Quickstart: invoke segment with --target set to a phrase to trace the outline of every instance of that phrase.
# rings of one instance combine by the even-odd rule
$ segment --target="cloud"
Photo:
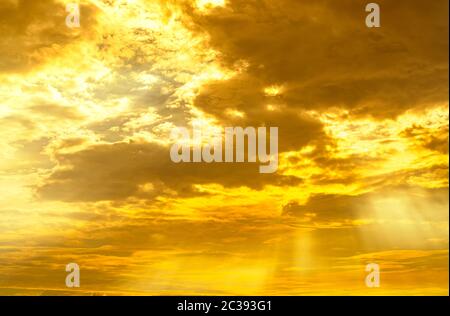
[[[323,111],[335,107],[341,107],[358,116],[395,117],[410,108],[448,101],[448,14],[448,2],[443,0],[424,5],[424,1],[380,1],[382,20],[382,28],[370,29],[365,26],[365,1],[327,1],[301,2],[288,0],[253,2],[238,0],[229,0],[225,8],[218,8],[208,14],[192,14],[193,29],[210,35],[210,44],[221,53],[223,62],[231,66],[244,60],[248,65],[244,79],[260,83],[252,86],[256,89],[262,84],[269,86],[276,84],[285,88],[278,102],[290,109]],[[214,90],[204,89],[197,101],[207,113],[217,114],[218,104],[202,105],[201,100],[215,99],[224,103],[231,100],[220,98],[222,90],[227,90],[229,83],[224,81],[222,88],[219,83]],[[236,98],[243,97],[242,103],[236,102],[230,104],[247,111],[251,108],[245,94],[234,89]],[[260,107],[264,92],[260,91],[256,110]],[[270,119],[271,114],[267,113],[264,118]]]
[[[195,107],[205,112],[214,116],[224,126],[239,126],[243,127],[252,126],[256,126],[279,127],[279,148],[280,152],[299,149],[314,141],[320,140],[326,143],[327,137],[322,129],[322,123],[301,110],[293,108],[290,103],[286,103],[283,99],[270,97],[266,96],[264,92],[265,85],[259,80],[247,74],[238,74],[234,78],[224,81],[219,81],[206,84],[200,89],[200,93],[195,101]],[[271,110],[269,106],[273,106],[276,109]],[[235,115],[233,111],[240,114]]]
[[[414,139],[418,146],[424,148],[444,154],[448,155],[449,149],[449,139],[448,135],[449,131],[448,126],[443,126],[439,129],[434,131],[429,129],[425,126],[418,125],[414,125],[406,129],[401,133],[406,137]]]
[[[0,5],[0,198],[0,294],[75,294],[64,287],[65,263],[76,262],[81,265],[83,287],[77,294],[217,294],[224,295],[373,294],[364,285],[366,261],[379,261],[383,272],[381,294],[448,294],[448,139],[448,1],[380,0],[382,28],[365,28],[365,1],[230,0],[202,7],[196,0],[137,1],[81,1],[81,29],[67,29],[65,22],[65,1],[1,0]],[[229,126],[279,126],[280,167],[275,174],[259,174],[259,163],[178,163],[170,161],[168,135],[172,126],[189,126],[195,121],[221,128]]]
[[[401,219],[398,216],[405,215],[405,219],[415,218],[419,217],[424,220],[439,220],[444,221],[448,220],[448,214],[447,210],[449,202],[448,197],[448,188],[432,189],[424,189],[419,187],[401,186],[391,187],[386,186],[375,191],[358,195],[330,194],[319,194],[311,196],[306,203],[302,205],[295,201],[292,201],[283,206],[282,214],[286,216],[292,216],[302,218],[309,218],[315,221],[320,222],[334,221],[339,222],[351,221],[360,219],[371,220]]]
[[[259,173],[259,164],[253,163],[235,163],[231,164],[221,163],[184,163],[176,164],[170,160],[169,147],[153,143],[145,143],[131,142],[125,143],[94,145],[83,150],[72,153],[56,153],[55,158],[58,162],[58,166],[38,189],[39,196],[46,198],[73,201],[118,200],[130,197],[153,198],[163,195],[183,197],[204,194],[195,189],[195,184],[220,184],[227,188],[245,186],[255,189],[262,189],[266,184],[285,186],[300,184],[303,180],[293,176]],[[151,184],[148,191],[141,191],[142,185]]]
[[[65,24],[66,13],[64,3],[52,0],[35,1],[19,0],[5,0],[0,5],[0,43],[0,73],[3,72],[11,73],[28,71],[63,52],[64,47],[81,39],[89,38],[95,25],[95,14],[96,10],[94,6],[82,4],[81,8],[83,15],[83,27],[78,29],[69,30]]]

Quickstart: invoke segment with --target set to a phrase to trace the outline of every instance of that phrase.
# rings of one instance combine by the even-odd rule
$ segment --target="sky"
[[[449,183],[448,0],[377,0],[381,10],[381,28],[366,28],[365,0],[83,0],[0,0],[0,295],[448,295]],[[234,127],[278,127],[279,163],[276,173],[260,174],[255,163],[175,163],[170,160],[171,130],[179,126],[191,128],[195,125],[207,130]],[[78,263],[82,286],[68,289],[65,283],[67,263]],[[66,26],[66,4],[74,2],[80,5],[80,28]],[[380,266],[380,287],[366,287],[366,265],[372,262]]]

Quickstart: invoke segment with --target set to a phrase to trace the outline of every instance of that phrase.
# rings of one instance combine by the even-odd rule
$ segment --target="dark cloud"
[[[366,13],[364,9],[368,1],[263,1],[229,0],[225,8],[219,8],[207,14],[192,13],[193,29],[209,34],[211,45],[221,52],[223,62],[231,66],[243,59],[250,64],[244,79],[259,83],[243,93],[235,88],[235,99],[221,98],[223,91],[229,91],[230,82],[217,83],[213,89],[204,89],[196,102],[204,111],[215,114],[226,104],[248,112],[250,108],[260,109],[264,101],[261,85],[281,84],[285,86],[285,91],[278,102],[290,109],[312,109],[322,111],[336,106],[348,109],[354,114],[378,117],[394,117],[407,109],[448,100],[448,1],[440,0],[431,2],[417,1],[378,1],[381,7],[382,28],[370,29],[365,26]],[[272,114],[267,112],[259,117],[269,120]],[[208,104],[204,100],[217,100]],[[252,98],[249,106],[249,93]],[[250,84],[241,89],[249,88]]]
[[[66,45],[81,38],[88,38],[91,34],[92,30],[96,23],[94,17],[96,9],[92,6],[84,5],[80,5],[80,10],[83,16],[83,27],[75,29],[69,29],[64,22],[67,15],[65,5],[52,0],[33,1],[23,0],[7,0],[0,3],[0,72],[17,72],[26,71],[44,62],[49,58],[56,55],[61,52]]]
[[[409,218],[417,218],[418,215],[421,219],[436,220],[448,220],[449,193],[448,188],[432,189],[427,189],[416,187],[398,186],[396,187],[385,187],[379,190],[373,192],[357,195],[323,194],[313,195],[304,205],[300,205],[297,201],[292,201],[284,206],[282,214],[288,216],[312,218],[317,221],[321,222],[328,221],[340,221],[362,219],[384,219],[395,218],[399,214],[403,214]],[[395,209],[401,206],[401,209]],[[406,214],[402,213],[404,210]]]
[[[275,127],[279,127],[279,148],[280,152],[292,150],[297,150],[315,140],[322,140],[324,143],[327,137],[322,130],[322,124],[316,119],[314,119],[298,109],[293,109],[281,99],[267,96],[264,95],[264,86],[262,82],[246,74],[243,74],[226,81],[221,81],[208,84],[202,87],[200,94],[196,99],[195,103],[196,107],[218,118],[223,126],[239,126],[243,127],[252,126],[256,127],[260,126]],[[243,116],[237,116],[232,114],[233,109],[243,114]],[[269,105],[275,106],[275,110],[268,110]]]
[[[226,187],[236,187],[245,186],[255,189],[262,189],[266,184],[279,185],[298,185],[303,180],[293,176],[283,176],[275,173],[271,174],[259,174],[259,163],[184,163],[176,164],[170,160],[169,148],[155,143],[126,143],[96,145],[75,153],[59,153],[55,155],[59,165],[37,192],[43,197],[51,199],[74,201],[118,200],[130,197],[154,198],[161,195],[189,196],[202,194],[194,189],[194,184],[220,184]],[[152,187],[148,191],[142,192],[138,187],[150,183]]]
[[[402,131],[401,135],[412,139],[416,142],[418,146],[444,154],[448,154],[449,150],[449,139],[448,135],[449,131],[448,125],[446,126],[442,126],[439,130],[435,131],[431,130],[428,128],[420,125],[414,124],[414,125]]]

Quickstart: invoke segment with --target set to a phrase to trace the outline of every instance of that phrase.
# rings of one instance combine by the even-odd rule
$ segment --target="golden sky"
[[[114,295],[170,295],[175,294],[236,295],[448,295],[449,200],[448,181],[449,84],[448,71],[448,0],[377,0],[381,8],[381,28],[366,28],[365,0],[85,0],[80,2],[80,28],[66,27],[66,5],[76,0],[0,0],[0,295]],[[174,126],[190,126],[195,123],[207,128],[231,126],[279,126],[279,168],[275,174],[259,174],[256,164],[176,164],[169,160],[170,132]],[[65,266],[74,261],[81,269],[81,288],[72,289],[65,287]],[[376,262],[382,271],[379,289],[365,286],[365,265]]]

